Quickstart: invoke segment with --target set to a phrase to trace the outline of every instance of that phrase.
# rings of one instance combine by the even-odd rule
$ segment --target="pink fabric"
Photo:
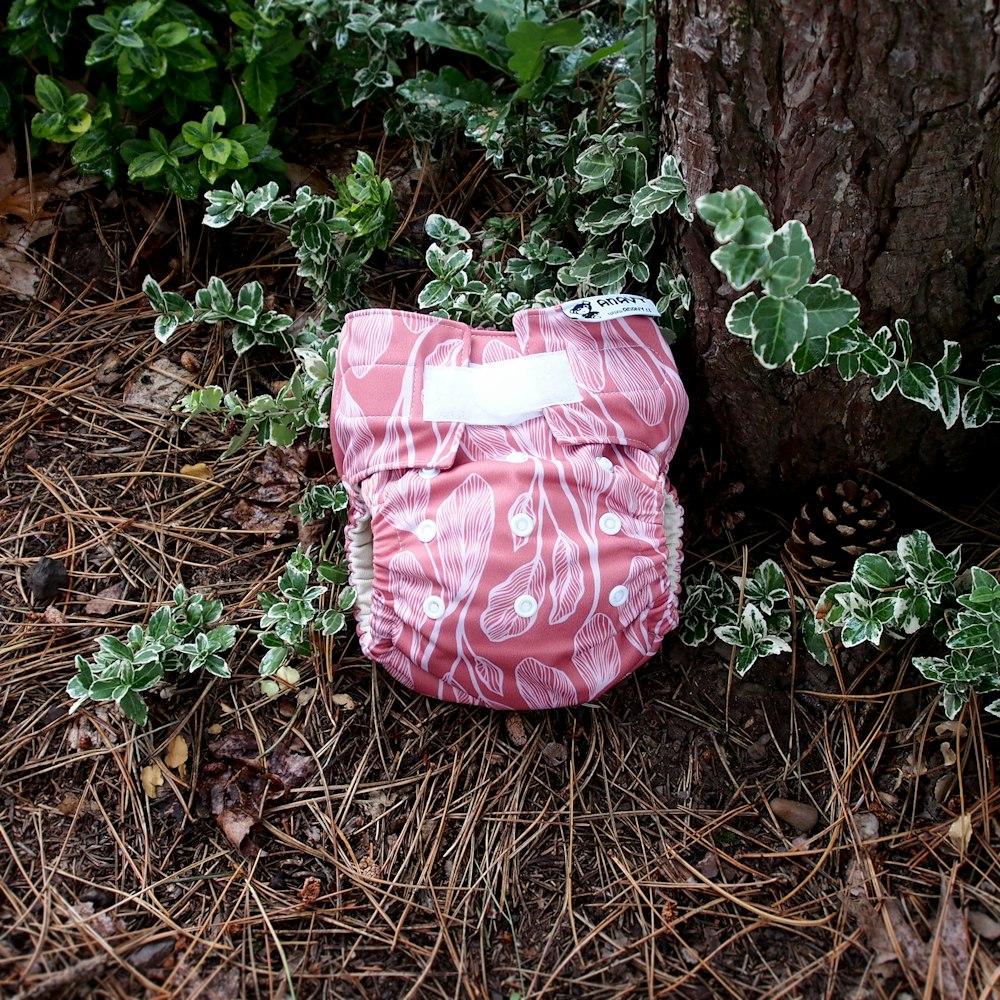
[[[376,308],[349,314],[340,342],[332,411],[332,449],[352,502],[347,537],[352,578],[364,585],[358,539],[370,522],[374,576],[369,606],[358,607],[358,631],[363,651],[408,687],[437,698],[504,709],[541,709],[593,700],[655,653],[665,633],[677,625],[681,546],[664,532],[664,505],[681,513],[665,475],[689,407],[674,361],[654,320],[639,316],[589,323],[569,318],[554,307],[516,313],[511,334],[418,314]],[[583,401],[552,406],[514,426],[476,426],[423,420],[421,397],[424,365],[490,364],[527,354],[566,351]]]

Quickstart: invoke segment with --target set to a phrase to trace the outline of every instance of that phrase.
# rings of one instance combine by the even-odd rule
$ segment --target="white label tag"
[[[567,317],[586,322],[600,322],[630,315],[642,315],[656,317],[660,315],[655,303],[651,300],[642,296],[626,294],[610,294],[572,300],[561,305],[562,310]]]

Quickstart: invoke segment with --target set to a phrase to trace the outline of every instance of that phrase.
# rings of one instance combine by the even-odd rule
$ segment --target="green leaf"
[[[522,84],[534,82],[541,75],[544,64],[544,53],[553,47],[578,45],[583,39],[582,23],[576,18],[545,24],[524,20],[520,21],[514,30],[506,35],[505,41],[512,54],[507,61],[507,65],[517,81]]]
[[[191,29],[180,21],[171,21],[157,26],[152,33],[153,44],[161,48],[170,48],[178,45],[185,41],[191,34]]]
[[[146,724],[148,713],[148,708],[142,697],[133,690],[127,688],[119,698],[115,699],[126,716],[135,723],[141,726]]]
[[[47,111],[62,112],[69,95],[68,89],[53,77],[42,74],[35,77],[34,91],[36,99],[41,107]]]
[[[804,305],[796,299],[779,299],[769,296],[765,296],[758,301],[751,317],[751,326],[753,334],[753,352],[763,366],[770,369],[776,368],[788,361],[805,338],[807,326],[807,314]]]
[[[929,534],[922,530],[916,530],[908,534],[901,536],[897,543],[897,554],[905,570],[918,582],[926,582],[932,567],[932,554],[937,551],[934,546]]]
[[[936,378],[930,367],[921,363],[914,363],[908,367],[902,368],[899,373],[898,386],[899,391],[904,397],[917,402],[929,409],[937,411],[941,406],[941,399]]]
[[[609,197],[603,197],[595,200],[590,206],[584,215],[577,218],[577,226],[581,231],[591,233],[595,235],[609,235],[626,224],[630,218],[630,206]]]
[[[997,412],[989,393],[978,385],[968,390],[962,402],[961,413],[963,425],[967,428],[977,428],[990,422],[996,418]]]
[[[750,340],[753,334],[751,323],[751,318],[758,301],[758,296],[752,292],[745,295],[733,303],[726,318],[726,327],[733,335]]]
[[[219,136],[212,141],[204,144],[201,148],[201,153],[207,160],[220,165],[226,165],[233,150],[233,143],[228,139]]]
[[[720,247],[713,252],[710,258],[715,267],[723,273],[734,290],[741,291],[749,286],[761,273],[770,259],[764,249],[749,247],[729,243]]]
[[[787,257],[796,258],[800,263],[798,286],[790,289],[788,293],[793,295],[808,282],[815,267],[815,258],[812,242],[804,225],[796,220],[791,220],[775,231],[768,248],[769,254],[775,262]]]
[[[614,176],[616,167],[616,161],[614,156],[608,148],[602,145],[596,145],[590,147],[582,152],[575,163],[575,171],[583,182],[580,188],[580,193],[586,193],[606,187]]]
[[[509,56],[508,52],[501,53],[490,49],[484,44],[482,32],[469,27],[444,24],[440,21],[424,21],[412,19],[402,23],[402,30],[437,47],[446,48],[476,56],[500,71],[507,71],[506,61]]]
[[[979,385],[984,389],[991,393],[1000,395],[1000,364],[991,364],[983,370],[978,379]]]
[[[682,197],[686,197],[687,191],[675,159],[671,156],[666,156],[661,166],[661,174],[637,190],[631,197],[630,206],[633,224],[638,225],[648,221],[655,215],[667,211]]]
[[[818,629],[815,617],[811,614],[805,613],[800,616],[802,639],[807,650],[815,661],[823,665],[832,665],[833,659],[825,634]]]
[[[825,338],[834,332],[852,323],[860,314],[860,304],[855,296],[846,290],[832,288],[824,284],[815,284],[802,287],[794,297],[808,310],[808,333],[811,338]]]
[[[804,283],[800,280],[802,268],[802,261],[797,257],[787,256],[774,261],[768,269],[762,280],[766,294],[778,298],[788,298],[801,288]]]
[[[160,152],[147,152],[135,157],[128,166],[128,178],[132,181],[154,176],[161,172],[166,162],[166,157]]]
[[[904,319],[897,319],[894,324],[894,327],[896,339],[900,346],[901,354],[900,360],[903,366],[907,366],[911,360],[912,354],[912,338],[908,321]]]
[[[278,88],[277,77],[268,63],[261,58],[251,63],[245,68],[240,81],[242,92],[247,102],[260,119],[268,116],[273,108],[278,96]]]
[[[884,555],[868,553],[860,556],[856,561],[853,568],[851,580],[855,584],[859,583],[880,591],[890,589],[900,581],[900,573]]]

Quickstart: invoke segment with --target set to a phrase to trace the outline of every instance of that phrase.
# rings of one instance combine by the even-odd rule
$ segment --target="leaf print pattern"
[[[414,627],[425,619],[425,602],[432,594],[433,586],[424,569],[414,553],[407,549],[394,554],[390,559],[388,576],[390,593],[397,613],[405,623]]]
[[[502,699],[504,692],[504,675],[500,667],[491,661],[481,656],[475,656],[473,662],[473,674],[480,686],[498,699]]]
[[[668,348],[653,321],[643,316],[590,324],[567,319],[558,307],[517,312],[512,335],[418,314],[375,309],[349,314],[337,363],[331,423],[334,457],[347,485],[353,520],[370,510],[373,544],[346,535],[352,583],[367,590],[355,607],[369,609],[359,629],[363,650],[403,684],[430,697],[507,709],[551,708],[595,698],[655,652],[665,632],[677,624],[680,510],[665,475],[687,411],[687,399]],[[424,365],[488,364],[546,351],[566,351],[583,400],[550,407],[512,427],[425,422],[420,398]],[[601,515],[610,511],[621,517],[621,530],[611,536],[597,527]],[[515,536],[509,520],[520,513],[533,518],[531,533]],[[427,519],[437,530],[421,541],[414,529]],[[609,600],[616,587],[625,587],[624,602]]]
[[[584,595],[585,589],[584,575],[579,555],[579,548],[560,527],[553,550],[553,573],[550,588],[552,606],[549,616],[549,624],[556,625],[566,621],[575,613]]]
[[[576,687],[565,671],[542,662],[532,657],[526,657],[515,666],[515,682],[527,708],[541,709],[560,707],[577,703],[579,699]]]
[[[436,538],[442,565],[442,587],[455,601],[461,601],[476,587],[483,572],[490,549],[495,513],[494,493],[488,483],[479,474],[471,474],[442,502],[438,512]]]
[[[391,487],[385,489],[384,498],[379,507],[379,515],[385,518],[399,531],[414,531],[419,524],[427,518],[427,511],[430,495],[430,483],[428,479],[418,476],[406,476],[393,483]]]
[[[481,617],[481,627],[488,640],[494,643],[501,643],[522,635],[533,626],[538,616],[538,612],[528,617],[518,614],[515,608],[515,602],[526,594],[540,604],[544,593],[545,579],[545,566],[541,559],[536,557],[532,562],[518,567],[504,580],[490,590],[486,608]]]
[[[381,359],[388,347],[396,324],[395,316],[382,312],[374,312],[364,324],[364,329],[355,335],[356,328],[347,327],[344,340],[338,349],[346,352],[346,359],[358,378],[365,378],[377,362]]]
[[[619,675],[621,666],[621,656],[616,642],[618,633],[610,618],[606,615],[599,613],[589,620],[574,638],[573,665],[586,682],[588,689],[588,700],[595,698],[612,684]]]
[[[531,492],[523,492],[516,497],[508,509],[507,514],[508,524],[512,524],[514,518],[520,515],[526,515],[535,521],[535,511]],[[530,536],[516,534],[511,526],[511,535],[515,552],[532,540]]]
[[[507,434],[499,427],[487,425],[466,425],[464,430],[460,447],[465,456],[472,461],[505,460],[510,452],[510,446]]]

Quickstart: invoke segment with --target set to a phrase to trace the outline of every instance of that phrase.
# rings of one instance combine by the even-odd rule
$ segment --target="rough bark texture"
[[[693,196],[745,183],[761,194],[776,226],[790,218],[801,219],[814,239],[818,275],[831,271],[861,299],[863,326],[871,331],[894,317],[907,317],[914,327],[917,359],[934,363],[944,338],[960,341],[967,357],[959,375],[977,371],[976,350],[995,338],[997,309],[991,299],[1000,289],[1000,19],[991,0],[858,0],[832,3],[827,0],[661,0],[657,72],[668,148],[678,156]],[[798,487],[863,467],[877,468],[914,486],[978,453],[992,432],[944,431],[937,415],[898,397],[876,404],[862,378],[848,385],[826,371],[803,378],[760,370],[746,345],[725,332],[724,316],[734,296],[707,258],[714,246],[706,226],[698,222],[680,232],[680,264],[694,286],[693,394],[719,428],[725,455],[759,491]]]

